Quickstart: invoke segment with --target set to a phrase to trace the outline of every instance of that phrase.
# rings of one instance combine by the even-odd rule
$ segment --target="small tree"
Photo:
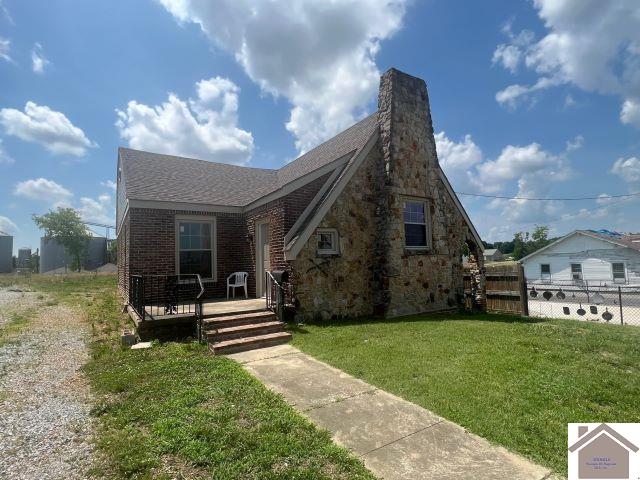
[[[58,207],[57,211],[50,211],[46,214],[41,216],[33,215],[33,219],[40,229],[44,230],[46,240],[54,240],[64,247],[68,255],[73,259],[72,270],[80,270],[82,264],[82,260],[85,254],[90,235],[85,225],[82,221],[77,211],[71,208],[66,208]]]

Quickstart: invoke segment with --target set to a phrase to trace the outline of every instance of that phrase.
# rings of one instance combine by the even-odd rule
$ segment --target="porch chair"
[[[227,299],[229,299],[229,290],[233,291],[233,298],[235,298],[235,288],[244,287],[245,298],[248,298],[247,285],[248,272],[235,272],[228,276],[227,281]]]

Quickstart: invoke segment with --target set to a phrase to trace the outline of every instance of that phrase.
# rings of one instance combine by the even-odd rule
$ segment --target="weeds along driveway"
[[[88,358],[87,343],[89,336],[88,327],[80,312],[57,304],[41,294],[15,288],[0,290],[0,330],[4,332],[0,339],[0,478],[21,479],[87,479],[92,460],[90,404],[89,388],[79,370]]]

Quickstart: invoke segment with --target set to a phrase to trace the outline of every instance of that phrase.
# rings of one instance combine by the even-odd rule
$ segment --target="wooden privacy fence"
[[[494,263],[485,265],[485,274],[486,308],[487,312],[528,315],[528,305],[526,291],[526,285],[522,265],[515,262],[505,262],[501,263]],[[465,271],[465,293],[471,292],[471,276],[470,272]]]

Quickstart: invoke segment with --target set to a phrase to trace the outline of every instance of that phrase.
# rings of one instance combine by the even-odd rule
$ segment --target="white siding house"
[[[531,282],[543,281],[581,283],[586,281],[590,284],[613,284],[640,285],[640,243],[636,237],[583,230],[573,232],[545,247],[520,260],[523,265],[525,277]]]

